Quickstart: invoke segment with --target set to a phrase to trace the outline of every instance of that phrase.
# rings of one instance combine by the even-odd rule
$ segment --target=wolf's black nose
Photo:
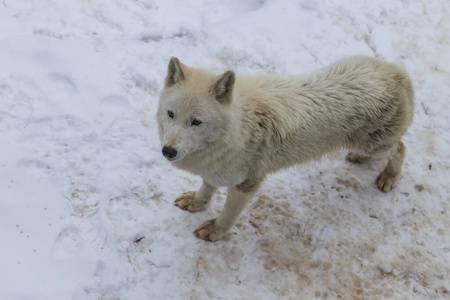
[[[167,158],[169,159],[173,159],[177,154],[177,150],[174,149],[169,147],[164,146],[162,150],[163,155]]]

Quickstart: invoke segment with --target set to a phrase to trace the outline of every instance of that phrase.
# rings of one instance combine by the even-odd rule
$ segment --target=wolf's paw
[[[400,174],[394,174],[384,169],[377,177],[376,182],[379,189],[384,192],[388,192],[392,190],[392,189],[397,183],[400,177]]]
[[[196,200],[196,192],[194,191],[189,191],[184,193],[177,197],[175,201],[175,206],[187,211],[194,212],[199,211],[205,209],[208,203],[207,201],[201,201]]]
[[[353,152],[349,152],[346,156],[346,160],[352,163],[358,164],[362,164],[365,163],[370,160],[370,157],[360,155]]]
[[[216,220],[212,219],[205,222],[197,228],[194,232],[194,233],[197,237],[206,241],[210,241],[213,242],[219,240],[224,236],[226,232],[218,227],[216,224]]]

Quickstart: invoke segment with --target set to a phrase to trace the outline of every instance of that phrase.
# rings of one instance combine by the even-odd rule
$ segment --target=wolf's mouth
[[[173,161],[179,160],[177,158],[173,158],[165,157],[168,161],[175,162]]]

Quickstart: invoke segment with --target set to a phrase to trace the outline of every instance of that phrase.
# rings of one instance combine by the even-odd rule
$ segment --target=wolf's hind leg
[[[405,156],[406,148],[402,142],[403,141],[399,141],[397,145],[395,146],[389,151],[388,162],[386,166],[382,172],[377,176],[376,182],[379,189],[384,192],[388,192],[392,190],[392,189],[397,183],[401,175],[402,166]]]
[[[208,205],[211,199],[217,188],[211,185],[204,180],[201,187],[198,192],[193,191],[189,191],[184,193],[177,197],[175,201],[175,205],[184,210],[189,210],[187,211],[194,212],[199,211],[205,209]]]

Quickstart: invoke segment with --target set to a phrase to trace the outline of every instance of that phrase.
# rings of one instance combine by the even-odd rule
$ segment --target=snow
[[[448,100],[450,96],[450,8],[446,0],[422,1],[316,1],[308,0],[264,1],[172,0],[24,1],[4,0],[0,5],[0,238],[0,299],[381,299],[448,299],[450,295],[450,231],[449,204],[450,134]],[[404,140],[407,152],[403,175],[397,188],[386,194],[377,190],[373,181],[385,162],[376,160],[360,167],[346,163],[342,152],[270,176],[232,230],[223,240],[211,244],[198,239],[191,233],[202,222],[216,216],[225,202],[226,189],[221,188],[208,209],[192,215],[173,206],[176,196],[185,191],[199,189],[201,179],[175,169],[161,156],[155,116],[159,92],[163,83],[169,58],[175,56],[188,65],[219,71],[233,69],[238,73],[298,74],[309,72],[350,54],[365,54],[403,65],[410,72],[416,91],[415,120]]]

